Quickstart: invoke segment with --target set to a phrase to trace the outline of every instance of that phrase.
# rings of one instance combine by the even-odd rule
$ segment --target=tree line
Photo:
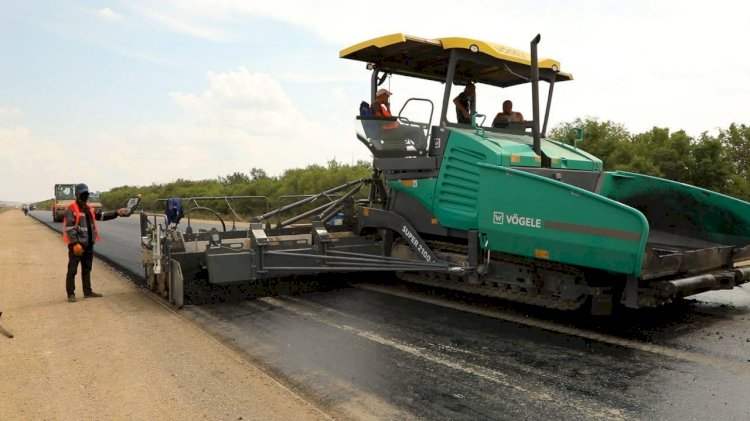
[[[668,129],[655,127],[647,132],[632,134],[622,124],[590,118],[577,120],[561,125],[550,132],[551,139],[566,139],[567,143],[572,143],[572,128],[582,128],[584,132],[584,140],[577,144],[580,148],[602,160],[606,170],[618,170],[634,172],[668,179],[697,186],[748,201],[750,197],[750,126],[732,123],[727,129],[720,129],[717,135],[709,135],[706,131],[696,138],[687,135],[684,131],[672,132]]]
[[[188,198],[196,198],[242,196],[246,199],[232,200],[210,200],[204,199],[189,203],[187,207],[202,206],[212,209],[223,215],[230,215],[233,211],[243,216],[263,214],[267,211],[299,200],[300,196],[315,194],[357,179],[369,178],[371,174],[371,163],[367,161],[359,161],[350,165],[331,160],[324,166],[315,164],[300,168],[286,170],[280,176],[270,176],[262,168],[251,168],[248,173],[238,172],[216,178],[196,181],[181,179],[169,183],[138,187],[134,186],[122,186],[101,194],[102,205],[106,209],[120,208],[132,195],[141,194],[142,207],[146,210],[163,212],[167,203],[161,199],[173,197]],[[362,190],[357,197],[363,198],[366,192]]]
[[[655,127],[644,133],[630,133],[622,124],[590,118],[578,119],[559,126],[552,130],[549,137],[573,144],[572,128],[583,128],[584,140],[577,146],[602,160],[606,170],[623,170],[661,177],[701,187],[745,200],[750,200],[750,126],[732,123],[727,129],[720,129],[716,135],[710,135],[706,132],[697,137],[691,137],[683,131],[673,132],[666,128]],[[157,200],[172,197],[259,196],[266,197],[237,202],[214,201],[201,203],[224,214],[234,210],[243,214],[259,215],[265,211],[291,202],[295,195],[314,194],[359,178],[370,177],[371,163],[363,160],[350,165],[331,160],[325,165],[310,165],[306,167],[286,170],[280,176],[270,176],[262,168],[251,168],[247,173],[237,172],[213,179],[197,180],[178,179],[172,182],[147,186],[121,186],[101,194],[101,200],[105,209],[119,209],[133,194],[141,194],[144,208],[151,211],[164,209],[164,203]],[[40,202],[40,208],[44,208],[47,202]]]

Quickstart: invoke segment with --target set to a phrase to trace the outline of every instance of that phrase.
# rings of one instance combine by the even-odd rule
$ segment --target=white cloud
[[[298,83],[327,83],[332,82],[355,81],[360,81],[363,79],[357,74],[343,74],[333,75],[323,74],[325,75],[311,73],[299,72],[285,72],[280,75],[281,80]]]
[[[278,83],[267,74],[259,73],[250,73],[246,68],[242,67],[236,70],[223,73],[209,73],[208,77],[210,84],[209,88],[200,95],[189,93],[170,93],[171,98],[194,116],[196,121],[210,126],[239,128],[250,133],[262,134],[277,133],[281,130],[287,130],[291,127],[306,126],[310,125],[296,108]]]
[[[147,0],[124,3],[127,30],[141,31],[150,42],[146,53],[137,53],[141,45],[91,33],[75,14],[41,21],[34,24],[59,37],[109,49],[141,61],[180,69],[172,86],[186,86],[184,76],[205,63],[243,63],[247,66],[208,74],[203,87],[182,88],[168,95],[183,112],[170,120],[154,118],[140,126],[55,127],[41,115],[26,115],[20,108],[0,107],[1,174],[7,179],[22,179],[40,190],[29,199],[50,196],[50,188],[68,169],[61,148],[68,142],[84,142],[96,160],[77,169],[80,178],[100,190],[124,184],[147,184],[175,179],[213,177],[260,166],[271,173],[337,158],[343,161],[367,156],[367,150],[354,139],[356,105],[367,96],[370,78],[362,63],[336,59],[338,50],[366,39],[400,31],[423,37],[464,36],[495,41],[526,50],[535,33],[541,32],[540,56],[561,60],[563,70],[574,73],[576,80],[556,86],[550,126],[585,115],[620,122],[636,133],[657,125],[686,130],[692,135],[734,122],[747,122],[745,102],[750,90],[741,82],[750,71],[750,57],[737,50],[736,40],[750,38],[750,13],[745,3],[716,0],[707,8],[691,2],[663,1],[574,0],[564,4],[546,1],[508,2],[465,0],[459,13],[435,13],[455,9],[455,2],[444,0],[378,3],[378,7],[389,12],[364,12],[343,0],[320,2],[279,0],[272,2],[237,0]],[[485,87],[479,91],[479,110],[491,116],[499,110],[503,97],[511,94],[519,111],[530,116],[530,89],[516,94],[510,91],[493,92]],[[435,95],[417,83],[398,85],[394,77],[395,107],[399,108],[408,97],[442,96],[442,86],[434,82]],[[260,64],[250,51],[261,42],[275,47],[279,59],[264,55]],[[237,41],[237,45],[220,45],[221,54],[206,54],[205,43],[196,43],[196,38],[220,42]],[[108,21],[125,20],[121,14],[104,7],[92,18]],[[8,185],[0,185],[0,200],[26,199],[10,192]],[[283,31],[268,33],[268,19],[289,24]],[[180,65],[177,52],[188,50],[195,59]],[[290,60],[286,46],[293,41],[301,59]],[[313,96],[321,101],[301,107],[295,101],[307,101]],[[165,30],[189,36],[164,38]],[[145,66],[143,71],[154,73],[164,70]],[[249,70],[262,66],[268,71],[260,73]],[[39,136],[37,128],[54,134]],[[123,116],[132,120],[137,111]]]
[[[194,16],[187,16],[177,13],[173,10],[160,11],[155,9],[138,9],[137,12],[146,17],[176,32],[217,42],[227,42],[231,38],[226,31],[219,28],[219,25],[212,25],[200,22],[204,18],[200,15]]]
[[[355,140],[353,124],[341,124],[345,120],[351,122],[353,112],[347,108],[343,117],[337,114],[324,122],[312,121],[300,111],[278,82],[268,74],[250,72],[247,68],[241,67],[230,71],[207,74],[207,88],[201,92],[170,93],[170,98],[185,111],[184,115],[171,122],[164,121],[108,130],[79,138],[81,133],[61,129],[59,137],[53,140],[41,139],[24,126],[0,130],[0,144],[5,149],[0,158],[0,179],[23,179],[23,184],[6,183],[0,187],[0,200],[35,201],[51,197],[51,186],[62,181],[87,182],[92,189],[104,191],[122,185],[147,185],[172,181],[179,178],[190,179],[213,178],[238,171],[247,172],[254,167],[262,168],[271,174],[278,175],[287,169],[327,163],[331,158],[347,163],[369,157],[368,151]],[[89,159],[77,159],[74,174],[70,170],[70,158],[64,146],[75,141],[75,150],[84,150]],[[18,115],[18,109],[4,109],[6,114]],[[336,89],[334,96],[344,98],[345,92]]]
[[[8,121],[21,119],[23,116],[23,112],[20,108],[14,107],[0,107],[0,123],[4,121]]]
[[[328,1],[324,5],[304,0],[281,0],[273,2],[234,0],[196,1],[168,0],[159,4],[165,12],[201,20],[211,27],[228,27],[239,30],[234,24],[250,17],[275,20],[314,34],[334,48],[344,48],[360,41],[390,33],[401,32],[424,37],[461,36],[491,40],[526,50],[536,32],[541,32],[540,57],[552,57],[561,61],[563,70],[574,73],[576,80],[557,89],[553,106],[552,124],[584,115],[594,115],[620,122],[633,131],[648,130],[654,125],[686,130],[695,135],[707,129],[743,120],[744,100],[750,93],[739,81],[750,71],[750,56],[740,54],[731,40],[750,37],[750,5],[733,1],[714,0],[709,9],[698,3],[673,0],[650,1],[578,0],[561,5],[544,1],[496,3],[484,0],[466,0],[460,4],[465,14],[424,14],[429,11],[454,10],[456,2],[445,0],[402,2],[384,2],[378,6],[389,11],[386,18],[374,23],[375,15],[362,13],[343,0]],[[283,74],[283,79],[305,83],[327,81],[329,77],[290,72]],[[496,98],[480,99],[486,104],[497,102]],[[710,106],[700,106],[708,100]]]
[[[306,113],[301,112],[277,81],[268,74],[251,72],[244,67],[221,73],[208,73],[209,86],[202,93],[170,93],[170,97],[187,112],[186,126],[180,127],[158,127],[141,128],[149,134],[141,134],[145,138],[151,138],[179,139],[181,143],[193,145],[200,154],[191,157],[201,156],[201,162],[212,162],[203,169],[210,169],[210,177],[230,173],[229,168],[243,172],[253,167],[263,168],[272,173],[279,173],[286,169],[316,163],[323,163],[335,157],[347,163],[358,152],[357,159],[367,151],[355,142],[353,128],[346,124],[329,125],[325,122],[311,121]],[[345,117],[351,118],[351,111]],[[344,93],[338,92],[339,97]]]
[[[0,128],[0,144],[4,152],[0,155],[0,179],[6,180],[0,187],[0,200],[22,201],[26,202],[45,199],[52,196],[52,187],[61,177],[65,178],[69,174],[65,156],[58,143],[53,141],[34,138],[28,128],[20,126],[11,128]],[[89,163],[82,161],[78,170],[83,171],[87,170]]]
[[[99,17],[101,19],[108,22],[118,22],[122,21],[123,17],[122,15],[116,12],[109,8],[102,8],[97,11],[97,14]]]
[[[222,73],[209,73],[208,78],[211,86],[201,95],[174,93],[170,94],[175,101],[183,106],[205,108],[211,107],[277,109],[290,106],[291,102],[279,84],[269,75],[262,73],[250,73],[246,67],[241,67],[236,70]]]

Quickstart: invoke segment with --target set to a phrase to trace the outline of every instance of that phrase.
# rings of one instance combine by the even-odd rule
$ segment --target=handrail
[[[248,223],[249,222],[239,216],[237,212],[232,205],[231,202],[235,200],[248,200],[257,199],[261,200],[264,204],[263,206],[266,212],[269,208],[269,201],[267,196],[257,195],[245,195],[241,196],[204,196],[177,198],[183,202],[191,202],[196,206],[184,211],[185,215],[194,210],[206,210],[211,212],[218,217],[224,227],[225,232],[226,230],[226,226],[223,220],[216,211],[200,204],[199,201],[207,201],[212,200],[225,202],[232,216],[232,229],[235,230],[237,221],[244,223]],[[152,204],[152,209],[157,209],[157,203],[162,202],[167,202],[170,198],[158,198]],[[188,217],[188,224],[190,224],[190,220]]]

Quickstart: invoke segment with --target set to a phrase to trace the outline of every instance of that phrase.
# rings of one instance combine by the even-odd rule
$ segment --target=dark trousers
[[[93,244],[92,244],[85,247],[82,256],[75,256],[73,250],[73,245],[68,245],[69,253],[69,257],[66,280],[66,289],[68,295],[74,294],[75,288],[75,277],[77,273],[77,268],[80,262],[82,270],[82,285],[84,294],[92,293],[90,274],[92,267],[94,255]]]

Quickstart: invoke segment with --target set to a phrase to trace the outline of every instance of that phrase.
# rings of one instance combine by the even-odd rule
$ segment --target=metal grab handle
[[[477,113],[473,113],[471,117],[471,123],[472,127],[476,130],[475,134],[476,134],[482,137],[482,138],[486,138],[485,133],[485,131],[482,126],[483,126],[486,119],[486,115]],[[477,124],[477,120],[478,118],[482,118],[481,123]]]

